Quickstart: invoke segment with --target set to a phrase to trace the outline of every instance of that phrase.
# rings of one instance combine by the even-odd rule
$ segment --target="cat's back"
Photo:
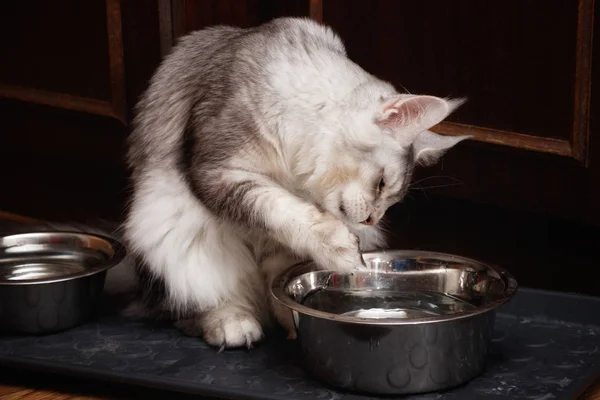
[[[313,20],[306,18],[282,17],[273,20],[257,28],[258,32],[266,33],[266,37],[270,37],[272,41],[284,46],[278,50],[288,49],[292,51],[297,52],[301,50],[308,51],[319,49],[330,51],[345,55],[346,53],[343,43],[337,34],[329,27],[318,23]]]
[[[270,109],[274,103],[292,102],[295,109],[306,105],[311,111],[314,105],[333,104],[340,101],[357,85],[372,77],[348,58],[343,42],[331,28],[307,18],[282,17],[273,20],[256,28],[254,32],[241,40],[236,59],[252,67],[252,72],[240,75],[239,83],[256,81],[248,77],[259,76],[258,84],[254,88],[254,99],[265,104],[266,109]]]
[[[262,71],[254,71],[273,75],[281,71],[293,75],[298,73],[307,72],[312,69],[316,73],[320,73],[322,68],[329,64],[336,65],[341,60],[346,60],[346,51],[342,41],[332,29],[307,18],[281,17],[259,26],[254,29],[251,33],[241,40],[238,55],[238,60],[251,59],[262,67]]]
[[[190,33],[182,37],[172,51],[161,64],[153,78],[150,86],[140,105],[140,109],[162,106],[161,102],[156,100],[162,98],[170,104],[178,104],[178,100],[206,100],[207,93],[214,99],[229,97],[237,89],[253,82],[259,86],[264,84],[281,74],[292,76],[307,74],[320,75],[327,72],[325,67],[332,65],[338,68],[337,73],[341,73],[339,60],[346,61],[346,51],[340,38],[329,28],[307,18],[280,17],[256,27],[242,28],[222,25],[204,28]]]
[[[227,88],[227,77],[234,56],[233,43],[247,32],[243,29],[229,26],[215,26],[192,32],[182,37],[161,63],[150,80],[149,86],[136,105],[136,114],[132,131],[128,138],[128,162],[132,167],[143,166],[149,161],[164,160],[178,148],[184,127],[189,119],[193,104],[198,102],[199,96],[206,97],[207,93],[214,93],[208,104],[222,98]],[[210,108],[217,108],[218,104],[212,104]]]
[[[341,40],[329,27],[319,24],[309,18],[280,17],[258,26],[250,28],[242,28],[222,25],[209,27],[192,32],[181,38],[176,47],[174,52],[165,63],[175,67],[179,65],[184,65],[196,74],[201,70],[227,62],[229,66],[235,67],[233,71],[228,68],[229,73],[241,72],[248,63],[263,67],[280,57],[295,58],[302,56],[314,56],[318,53],[333,54],[345,57],[346,53],[345,48]],[[209,71],[218,74],[224,72],[221,68]]]
[[[348,61],[342,41],[331,29],[306,18],[281,17],[252,28],[242,28],[222,25],[204,28],[183,36],[161,64],[152,79],[149,87],[138,103],[134,130],[128,140],[129,145],[128,160],[132,166],[142,165],[148,160],[172,160],[171,155],[179,150],[185,129],[189,122],[197,123],[196,135],[207,135],[209,123],[220,123],[229,120],[215,121],[217,117],[228,114],[223,110],[232,109],[231,113],[238,116],[249,113],[240,113],[241,109],[257,108],[266,114],[271,111],[274,104],[303,99],[319,104],[328,99],[340,98],[347,91],[345,82],[356,81],[356,67]],[[225,140],[221,134],[211,141]]]

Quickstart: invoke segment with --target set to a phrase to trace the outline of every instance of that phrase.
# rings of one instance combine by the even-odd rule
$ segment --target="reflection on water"
[[[360,318],[384,319],[393,318],[415,319],[434,316],[446,315],[473,310],[475,306],[445,294],[432,292],[401,292],[381,290],[353,290],[319,289],[308,295],[302,303],[306,306],[321,311],[341,315],[352,316]]]

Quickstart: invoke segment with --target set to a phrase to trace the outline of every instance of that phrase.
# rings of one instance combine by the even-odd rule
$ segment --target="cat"
[[[142,293],[139,302],[129,310],[131,315],[170,315],[185,334],[202,337],[208,344],[221,348],[249,347],[263,338],[263,328],[277,321],[294,337],[291,315],[272,301],[267,288],[275,275],[298,262],[309,259],[322,268],[348,272],[364,266],[360,250],[380,248],[386,243],[379,224],[387,209],[406,195],[414,165],[433,165],[450,148],[468,137],[444,136],[429,131],[465,101],[398,92],[390,83],[380,80],[351,61],[339,36],[331,28],[308,19],[284,17],[247,29],[228,26],[213,26],[185,35],[162,62],[136,106],[133,130],[129,137],[127,159],[132,179],[132,196],[123,227],[124,240],[135,260]]]

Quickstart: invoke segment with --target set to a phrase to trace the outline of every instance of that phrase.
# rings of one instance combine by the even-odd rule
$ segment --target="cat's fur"
[[[401,200],[407,190],[414,164],[430,164],[464,137],[443,137],[427,130],[442,120],[461,103],[433,97],[398,94],[393,86],[370,75],[347,58],[342,42],[330,29],[309,20],[284,18],[250,29],[219,26],[194,32],[183,38],[158,69],[138,105],[134,129],[129,139],[128,163],[132,169],[133,195],[124,231],[129,250],[135,255],[144,291],[143,301],[137,312],[168,312],[178,319],[177,325],[188,334],[201,335],[211,345],[226,347],[249,346],[263,336],[261,326],[269,322],[268,282],[281,270],[308,257],[327,269],[350,270],[361,267],[360,249],[381,247],[385,242],[377,224],[389,206]],[[290,315],[275,306],[273,313],[293,336]]]

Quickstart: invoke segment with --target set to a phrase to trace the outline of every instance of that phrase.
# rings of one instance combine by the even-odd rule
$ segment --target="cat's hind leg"
[[[268,309],[264,296],[264,282],[257,266],[254,255],[245,241],[245,235],[239,229],[216,217],[199,203],[176,177],[155,174],[152,180],[146,179],[140,183],[139,195],[134,198],[125,229],[128,246],[133,255],[144,261],[142,267],[149,277],[147,285],[156,286],[159,282],[164,286],[162,290],[164,299],[160,300],[161,307],[180,321],[176,324],[186,333],[201,336],[209,343],[218,347],[233,347],[246,346],[262,337],[261,323],[268,321]]]
[[[187,335],[202,337],[207,343],[220,349],[242,347],[251,348],[253,343],[260,341],[263,336],[262,325],[268,321],[268,307],[264,297],[264,282],[261,278],[260,272],[253,259],[243,257],[236,260],[244,264],[235,269],[239,272],[238,279],[234,282],[230,282],[229,290],[221,297],[216,305],[209,307],[198,307],[177,320],[175,326]],[[209,265],[219,265],[220,259],[216,259]],[[221,268],[231,268],[231,265],[220,265]]]

